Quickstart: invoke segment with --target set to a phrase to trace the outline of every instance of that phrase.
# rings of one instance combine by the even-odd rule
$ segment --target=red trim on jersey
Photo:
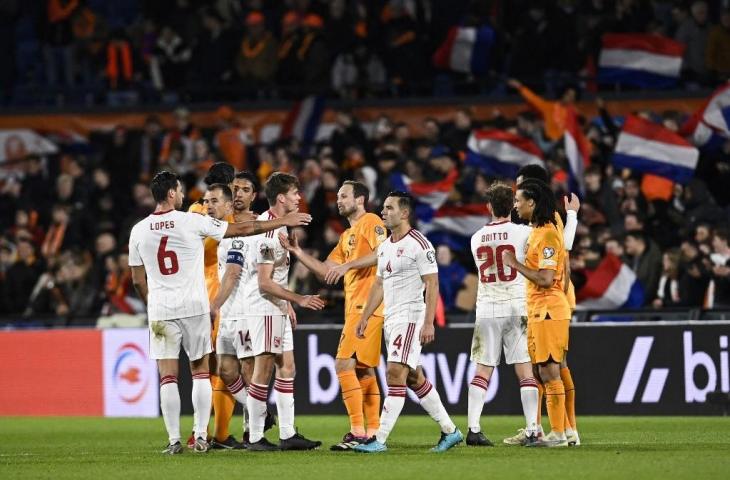
[[[428,250],[428,243],[421,233],[414,229],[413,229],[409,231],[409,235],[416,239],[424,250]]]
[[[410,234],[410,232],[414,230],[412,227],[411,229],[398,240],[397,241],[393,241],[392,232],[390,238],[391,243],[397,243],[401,241],[404,238]]]
[[[403,363],[407,365],[408,358],[410,351],[414,333],[415,329],[415,324],[411,323],[407,326],[407,331],[404,343],[405,347],[404,347],[402,355]]]
[[[491,223],[484,225],[487,226],[493,226],[505,224],[511,222],[508,220],[504,220],[506,221],[496,222]]]
[[[152,215],[163,215],[168,213],[174,211],[174,209],[170,209],[170,210],[159,212],[154,212],[150,214]]]

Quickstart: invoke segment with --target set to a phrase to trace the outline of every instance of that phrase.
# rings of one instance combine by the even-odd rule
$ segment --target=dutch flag
[[[578,307],[585,309],[604,309],[635,308],[642,307],[644,300],[644,291],[634,272],[617,257],[611,254],[607,254],[595,270],[586,272],[586,283],[577,293]]]
[[[615,83],[648,88],[664,88],[674,86],[680,75],[685,45],[668,38],[652,34],[605,34],[602,39],[602,48],[599,58],[599,82],[604,83]]]
[[[321,120],[324,109],[324,97],[320,96],[309,96],[295,104],[288,114],[282,126],[280,137],[283,139],[293,137],[299,140],[304,145],[309,145],[314,142]]]
[[[435,67],[476,75],[482,75],[488,71],[489,53],[495,38],[495,34],[491,27],[487,26],[475,27],[465,27],[455,26],[450,28],[445,41],[436,51],[433,56],[433,63]]]
[[[446,244],[455,250],[468,250],[471,235],[489,222],[490,218],[485,204],[466,204],[456,206],[444,205],[429,216],[426,211],[421,210],[419,218],[419,228],[429,239],[434,245]]]
[[[566,127],[564,135],[564,144],[565,152],[568,162],[569,185],[572,192],[576,192],[582,199],[585,194],[584,175],[585,167],[590,165],[590,159],[591,147],[590,143],[583,133],[580,127],[575,110],[571,108],[568,110],[566,118]]]
[[[699,151],[680,135],[667,129],[662,126],[635,116],[627,116],[623,128],[619,136],[612,160],[615,166],[621,168],[627,168],[640,172],[645,172],[664,177],[679,183],[687,183],[694,175],[699,155]]]
[[[468,148],[465,165],[474,167],[486,174],[513,179],[522,166],[533,164],[544,165],[541,151],[532,140],[509,132],[498,130],[475,130],[471,134],[467,144]]]
[[[390,180],[391,185],[394,189],[403,191],[412,195],[416,201],[428,210],[432,212],[438,210],[446,201],[458,177],[458,170],[452,170],[444,179],[434,182],[414,182],[406,175],[402,173],[395,173],[391,175]],[[417,204],[417,214],[420,218],[419,209]]]

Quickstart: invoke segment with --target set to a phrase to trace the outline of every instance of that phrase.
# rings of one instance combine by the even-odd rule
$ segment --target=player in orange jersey
[[[382,304],[377,308],[370,320],[363,339],[357,337],[356,328],[375,279],[375,266],[358,270],[350,270],[344,277],[345,303],[345,321],[337,351],[335,367],[342,391],[343,398],[350,420],[350,429],[341,442],[331,447],[332,451],[346,451],[365,441],[376,432],[379,426],[380,394],[374,368],[379,364],[383,319]],[[360,182],[345,181],[337,193],[338,212],[349,220],[350,226],[341,236],[339,242],[324,262],[320,261],[304,251],[298,244],[295,238],[280,237],[282,244],[300,260],[305,266],[322,280],[331,268],[373,254],[386,237],[386,229],[380,217],[366,211],[369,194],[367,187]]]
[[[569,446],[565,431],[565,389],[560,374],[560,365],[568,348],[569,327],[571,312],[564,286],[565,266],[565,244],[556,221],[554,196],[549,186],[540,180],[530,179],[519,184],[515,200],[515,210],[522,219],[529,220],[533,228],[528,240],[528,246],[524,264],[520,263],[512,252],[504,252],[504,265],[517,269],[527,280],[528,348],[532,363],[537,366],[545,388],[551,432],[540,441],[535,434],[528,437],[526,444],[551,447]]]

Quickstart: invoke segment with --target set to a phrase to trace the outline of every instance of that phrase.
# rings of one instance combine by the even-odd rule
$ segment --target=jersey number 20
[[[168,236],[163,236],[160,241],[157,253],[157,257],[159,269],[162,275],[171,275],[177,273],[179,270],[179,266],[177,256],[175,252],[171,250],[166,250],[168,240]],[[166,263],[166,259],[170,261]]]
[[[477,258],[484,261],[479,267],[480,279],[481,283],[494,283],[498,277],[499,281],[507,282],[514,280],[517,275],[516,269],[510,269],[509,274],[505,273],[505,267],[503,263],[503,255],[505,251],[511,251],[514,255],[515,251],[513,246],[508,244],[498,246],[494,249],[490,246],[482,246],[477,249]],[[486,274],[486,271],[496,262],[497,274],[492,273]]]

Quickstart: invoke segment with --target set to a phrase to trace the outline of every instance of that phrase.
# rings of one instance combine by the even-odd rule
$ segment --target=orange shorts
[[[533,364],[540,364],[552,360],[553,362],[560,363],[568,349],[570,319],[560,320],[550,319],[528,322],[527,329],[527,336],[528,352]]]
[[[356,336],[356,328],[362,314],[354,312],[345,315],[345,321],[337,351],[336,358],[343,359],[356,358],[359,364],[369,367],[375,367],[379,366],[382,339],[383,317],[374,315],[370,317],[365,334],[365,338],[361,339]]]

